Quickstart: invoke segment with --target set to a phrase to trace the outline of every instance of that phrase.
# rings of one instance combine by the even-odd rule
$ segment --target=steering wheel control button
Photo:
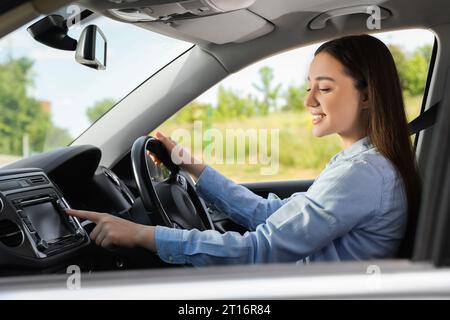
[[[181,175],[177,175],[177,181],[180,186],[185,190],[187,190],[187,183],[186,179],[182,176]]]

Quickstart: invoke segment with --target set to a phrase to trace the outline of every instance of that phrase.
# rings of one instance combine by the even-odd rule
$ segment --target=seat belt
[[[437,118],[437,114],[441,104],[441,101],[439,101],[433,105],[409,123],[410,136],[432,126],[435,124]]]

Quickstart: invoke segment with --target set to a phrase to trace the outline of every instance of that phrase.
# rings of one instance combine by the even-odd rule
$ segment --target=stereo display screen
[[[23,211],[26,215],[41,238],[42,239],[48,241],[52,240],[71,234],[71,232],[57,210],[51,202],[45,202],[40,204],[24,207]]]

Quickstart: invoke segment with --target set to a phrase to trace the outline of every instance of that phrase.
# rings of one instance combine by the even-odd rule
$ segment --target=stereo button
[[[35,232],[35,230],[32,224],[29,220],[28,218],[23,218],[23,220],[26,226],[30,232]]]
[[[64,211],[66,210],[66,206],[64,204],[61,200],[57,200],[56,203],[59,210]]]
[[[48,245],[46,241],[44,240],[40,240],[38,244],[37,245],[38,250],[42,251],[46,251],[44,250],[48,249]]]
[[[17,210],[17,214],[23,219],[27,219],[28,221],[28,216],[22,211],[24,210]]]

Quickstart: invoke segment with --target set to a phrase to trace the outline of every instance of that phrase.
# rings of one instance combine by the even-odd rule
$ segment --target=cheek
[[[327,122],[331,125],[335,126],[337,130],[344,130],[352,126],[357,118],[358,112],[358,98],[353,95],[355,94],[348,94],[348,92],[341,92],[337,91],[327,96],[323,96],[323,105],[322,103],[324,113],[327,114]]]

